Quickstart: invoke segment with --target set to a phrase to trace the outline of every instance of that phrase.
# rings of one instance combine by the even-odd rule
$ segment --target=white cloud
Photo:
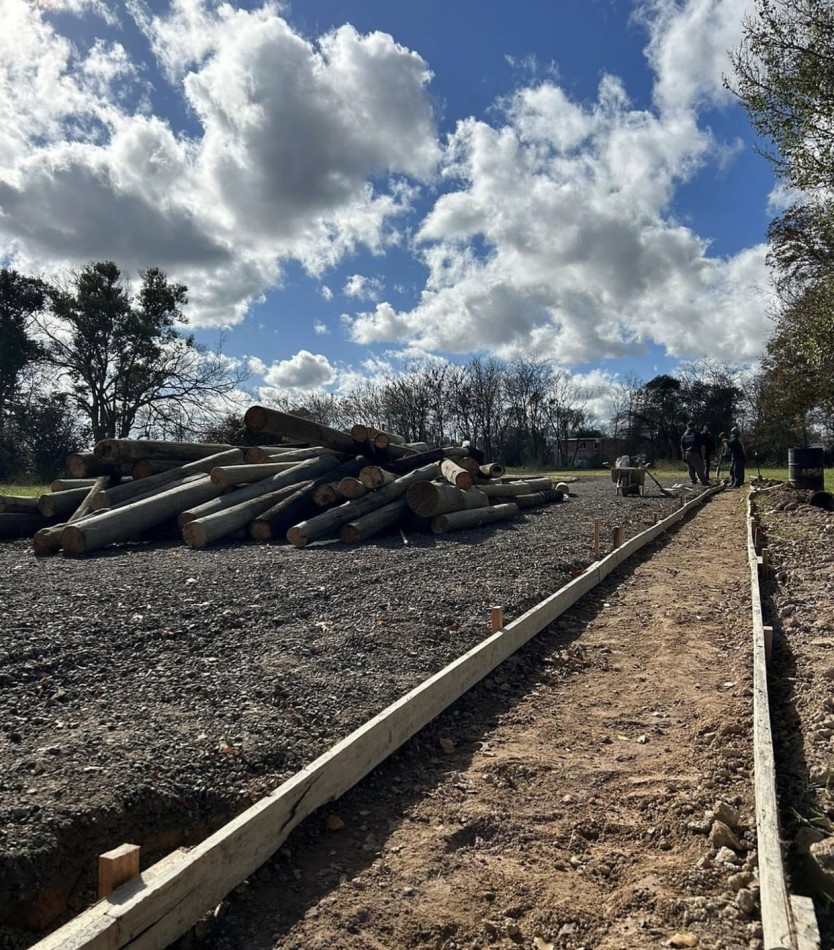
[[[319,354],[313,354],[306,350],[301,350],[291,358],[273,364],[264,374],[265,383],[269,386],[276,388],[312,389],[328,385],[334,381],[336,373],[326,356]]]
[[[85,52],[58,33],[49,17],[56,4],[35,7],[23,0],[4,0],[0,50],[0,254],[39,272],[102,258],[116,258],[127,272],[156,263],[192,288],[189,315],[194,326],[235,324],[265,289],[280,282],[282,263],[294,259],[316,275],[362,245],[378,253],[400,239],[389,223],[408,210],[416,192],[404,177],[425,178],[432,174],[439,152],[427,85],[431,77],[423,58],[381,33],[361,35],[347,25],[313,41],[296,34],[270,3],[250,12],[199,0],[174,0],[165,16],[155,15],[139,0],[126,7],[144,32],[172,87],[157,77],[157,93],[179,95],[196,120],[191,136],[175,130],[160,116],[142,114],[153,97],[140,71],[120,45],[93,41]],[[64,0],[60,9],[104,9],[101,4]]]
[[[466,353],[479,348],[507,358],[526,352],[567,364],[624,356],[656,342],[672,354],[754,359],[771,329],[764,315],[769,282],[763,244],[726,259],[710,257],[708,243],[676,220],[672,206],[677,189],[710,162],[721,165],[738,145],[725,146],[699,125],[693,105],[721,101],[721,62],[738,31],[742,4],[696,1],[686,3],[654,2],[650,58],[659,71],[655,97],[664,107],[657,112],[633,108],[619,79],[603,76],[596,103],[579,105],[552,83],[521,90],[505,103],[504,120],[493,125],[473,119],[460,123],[449,144],[444,172],[449,188],[436,201],[416,237],[429,273],[422,299],[412,310],[400,311],[386,300],[344,322],[354,341],[368,345],[407,340],[430,351]],[[702,57],[676,55],[683,36],[704,36],[712,23],[718,33]]]
[[[379,279],[366,277],[358,274],[355,274],[348,277],[342,292],[346,296],[361,299],[373,301],[379,300],[383,290],[382,282]]]
[[[315,322],[313,327],[314,331],[317,335],[328,335],[330,332],[326,324],[319,322]]]

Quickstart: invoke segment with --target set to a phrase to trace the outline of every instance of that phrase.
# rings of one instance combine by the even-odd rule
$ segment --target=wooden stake
[[[598,558],[600,554],[600,519],[594,519],[594,555]]]
[[[499,606],[493,606],[491,609],[491,631],[494,633],[503,628],[504,624],[503,607]]]
[[[140,846],[126,843],[106,853],[99,855],[98,864],[99,882],[98,895],[99,899],[106,897],[117,888],[133,878],[138,876],[140,872]]]
[[[763,626],[765,653],[765,659],[767,664],[769,665],[771,661],[772,655],[773,631],[773,626]]]
[[[768,568],[768,547],[761,547],[762,569],[762,573],[766,573]]]
[[[615,549],[621,546],[624,542],[624,530],[623,526],[615,526],[612,533],[613,547]]]

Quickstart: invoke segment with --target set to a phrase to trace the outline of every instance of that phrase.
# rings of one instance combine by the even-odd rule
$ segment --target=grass
[[[37,497],[50,491],[50,485],[43,485],[21,484],[12,482],[4,483],[0,482],[0,495],[15,495],[22,496]]]

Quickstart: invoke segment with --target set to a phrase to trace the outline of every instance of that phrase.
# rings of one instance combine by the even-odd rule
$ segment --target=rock
[[[667,941],[666,946],[673,948],[690,948],[697,947],[699,943],[699,939],[697,935],[692,933],[676,933]]]
[[[755,894],[750,889],[742,889],[736,897],[735,902],[740,911],[746,915],[751,916],[755,913],[757,903]]]
[[[325,820],[325,827],[329,830],[339,830],[345,827],[343,820],[336,815],[330,813]]]
[[[730,890],[736,892],[747,886],[753,879],[753,874],[748,871],[742,871],[730,876],[727,883]]]
[[[709,837],[710,842],[717,851],[724,848],[729,848],[736,852],[742,850],[742,845],[730,827],[723,820],[717,819],[713,822]]]
[[[834,838],[827,837],[810,844],[808,852],[811,875],[817,887],[826,894],[834,893]]]
[[[455,747],[454,741],[449,738],[443,737],[439,739],[439,743],[443,751],[448,754],[454,751]]]
[[[722,801],[718,801],[713,808],[713,813],[715,818],[723,822],[730,829],[735,830],[739,828],[740,822],[740,817],[737,809],[726,802]]]
[[[734,866],[738,864],[740,859],[734,851],[727,847],[721,847],[715,855],[715,862],[719,864],[728,864]]]

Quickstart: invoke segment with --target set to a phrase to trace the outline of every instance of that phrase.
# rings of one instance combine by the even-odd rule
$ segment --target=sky
[[[527,358],[551,361],[590,391],[631,375],[646,380],[702,358],[735,365],[756,362],[771,331],[765,229],[782,206],[782,194],[756,144],[746,114],[723,84],[750,0],[296,0],[291,3],[197,0],[0,0],[0,264],[47,277],[100,260],[113,260],[136,282],[141,269],[155,266],[190,288],[186,314],[198,341],[249,368],[248,392],[259,401],[317,391],[343,393],[362,380],[383,381],[415,359]]]

